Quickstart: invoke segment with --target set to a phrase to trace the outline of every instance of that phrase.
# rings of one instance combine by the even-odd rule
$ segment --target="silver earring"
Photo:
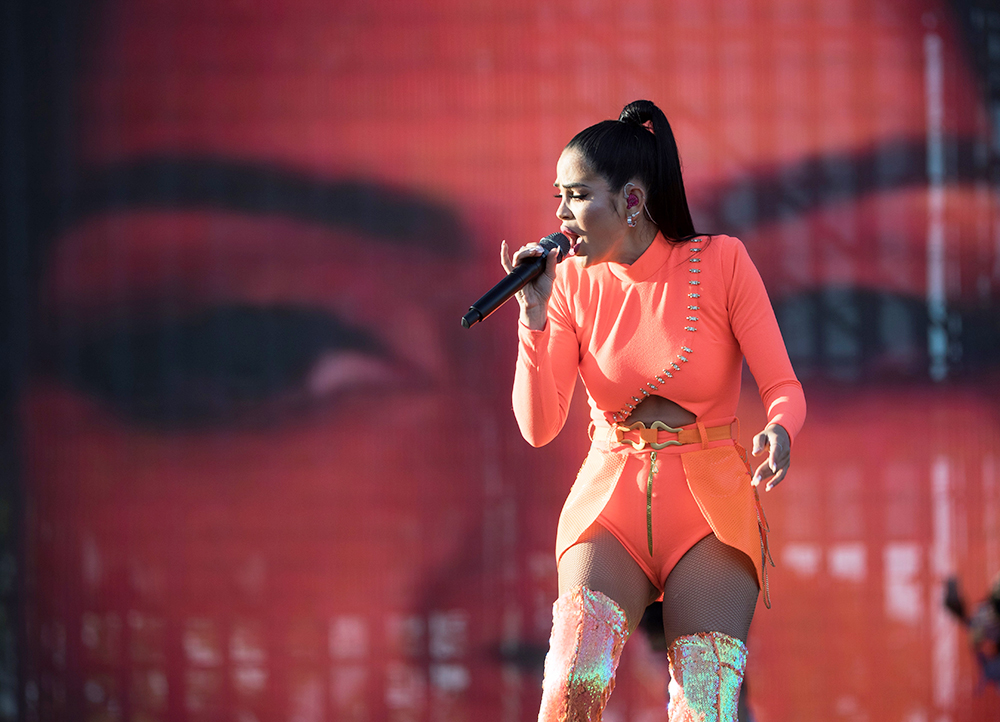
[[[637,224],[636,221],[636,217],[638,216],[638,212],[634,214],[627,216],[627,223],[629,227],[635,228]]]

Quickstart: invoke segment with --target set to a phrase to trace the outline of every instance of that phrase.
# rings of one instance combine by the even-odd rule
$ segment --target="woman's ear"
[[[623,190],[625,213],[628,216],[634,216],[637,212],[641,213],[647,199],[645,189],[640,185],[634,182],[625,183]]]

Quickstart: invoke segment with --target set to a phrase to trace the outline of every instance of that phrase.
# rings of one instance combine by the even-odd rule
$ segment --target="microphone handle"
[[[504,278],[472,305],[469,310],[462,318],[462,327],[468,328],[488,317],[519,290],[536,278],[544,271],[546,261],[549,251],[543,255],[526,258],[520,263]]]

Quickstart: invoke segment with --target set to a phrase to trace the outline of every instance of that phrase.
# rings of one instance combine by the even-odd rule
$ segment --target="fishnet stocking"
[[[595,522],[584,534],[579,542],[568,549],[563,555],[558,565],[559,592],[560,596],[577,586],[583,586],[602,593],[617,603],[625,612],[628,622],[630,634],[635,630],[647,605],[656,597],[655,589],[639,566],[616,538],[606,529]]]
[[[721,632],[746,642],[759,593],[756,569],[746,554],[719,541],[713,534],[702,539],[684,555],[671,572],[664,587],[663,610],[664,634],[668,645],[679,636],[703,632]]]
[[[667,645],[679,636],[710,631],[722,632],[746,642],[759,593],[755,566],[744,553],[719,541],[714,535],[708,535],[688,551],[671,571],[664,588],[663,609],[664,634]],[[559,564],[559,595],[581,585],[604,594],[616,602],[627,614],[630,634],[637,627],[645,608],[656,596],[655,589],[644,573],[616,538],[596,522],[585,533],[580,541],[565,552]]]

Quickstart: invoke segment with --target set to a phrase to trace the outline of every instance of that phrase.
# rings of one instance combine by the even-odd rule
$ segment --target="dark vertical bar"
[[[15,401],[23,380],[27,345],[28,262],[27,163],[25,120],[25,21],[21,3],[7,2],[2,4],[2,35],[0,69],[2,95],[0,129],[0,188],[3,249],[0,258],[0,384],[0,721],[24,718],[22,694],[24,678],[20,649],[24,647],[21,605],[22,505]]]

